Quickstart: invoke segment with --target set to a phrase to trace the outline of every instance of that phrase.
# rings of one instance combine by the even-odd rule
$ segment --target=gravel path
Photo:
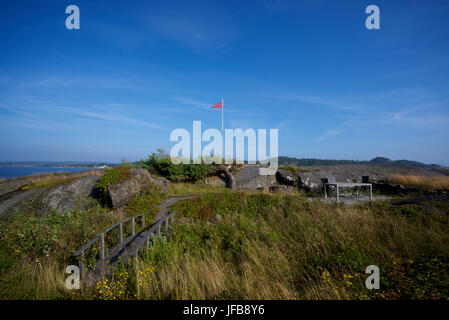
[[[168,197],[162,201],[162,203],[157,207],[160,209],[155,219],[155,222],[164,216],[165,216],[170,206],[171,206],[180,201],[193,198],[196,196],[190,195],[186,196],[176,196]]]

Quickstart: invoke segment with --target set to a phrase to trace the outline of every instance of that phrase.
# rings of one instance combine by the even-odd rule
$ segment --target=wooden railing
[[[149,249],[149,245],[152,239],[153,234],[161,235],[161,226],[164,226],[164,232],[167,233],[169,220],[171,218],[173,224],[174,220],[174,216],[176,212],[173,211],[161,218],[151,225],[151,227],[145,233],[145,237],[144,241],[137,244],[129,254],[130,256],[134,256],[137,255],[141,247],[146,243],[146,247],[147,251]]]
[[[141,218],[141,226],[142,228],[141,233],[145,232],[145,241],[137,244],[129,254],[131,256],[138,254],[140,248],[145,244],[148,251],[148,249],[152,236],[155,233],[160,236],[161,232],[161,226],[165,223],[164,228],[167,233],[169,218],[171,217],[173,223],[175,212],[172,212],[161,218],[148,227],[148,231],[145,231],[145,216],[153,212],[149,212],[141,214],[135,216],[126,218],[114,224],[96,236],[72,255],[77,257],[81,279],[85,279],[86,273],[84,262],[86,250],[96,243],[100,244],[99,245],[100,257],[98,262],[104,264],[106,256],[105,255],[105,235],[116,228],[118,228],[118,241],[114,247],[124,242],[123,235],[124,224],[131,221],[131,237],[136,235],[135,223],[136,219]]]

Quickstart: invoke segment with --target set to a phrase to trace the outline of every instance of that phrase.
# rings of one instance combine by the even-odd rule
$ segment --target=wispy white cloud
[[[398,112],[395,112],[392,117],[391,120],[398,121],[406,121],[411,118],[406,116],[412,113],[414,113],[418,111],[424,110],[439,106],[444,105],[449,103],[449,99],[439,101],[423,104],[408,108]]]
[[[199,107],[203,109],[206,108],[210,108],[213,104],[201,101],[196,100],[194,99],[182,97],[177,97],[173,100],[175,100],[183,104],[195,106],[193,107]]]
[[[344,101],[340,98],[329,98],[322,96],[303,95],[299,94],[295,94],[293,95],[285,95],[283,96],[279,95],[274,97],[283,100],[287,100],[305,103],[315,104],[320,105],[331,108],[341,110],[355,110],[360,108],[360,105]]]
[[[0,115],[0,127],[4,127],[21,128],[19,127],[34,129],[41,131],[55,132],[70,131],[77,131],[81,129],[81,126],[77,124],[62,122],[64,121],[52,120],[47,119],[34,115],[26,115],[19,113],[24,116],[19,118],[15,116],[4,116]]]
[[[447,106],[449,105],[448,92],[443,92],[433,93],[418,87],[412,87],[408,88],[400,88],[377,92],[359,93],[354,95],[346,94],[335,98],[325,94],[320,95],[287,94],[275,96],[280,99],[288,100],[319,105],[324,107],[322,117],[324,122],[330,119],[340,128],[366,127],[369,126],[391,126],[418,127],[437,130],[449,123],[449,116]],[[321,141],[328,138],[328,135],[318,137],[316,141]]]
[[[71,113],[76,114],[76,115],[93,119],[98,120],[117,123],[131,125],[135,125],[147,127],[157,129],[167,129],[160,125],[149,122],[136,119],[130,117],[120,113],[103,113],[74,109],[70,109]]]
[[[341,129],[329,129],[325,131],[324,134],[323,134],[315,139],[315,142],[320,142],[326,140],[330,138],[338,135],[342,133],[344,131]]]
[[[17,105],[0,104],[0,110],[6,111],[5,115],[0,115],[4,122],[13,121],[20,126],[25,126],[38,129],[44,129],[47,127],[56,129],[61,128],[63,129],[73,125],[80,127],[86,118],[97,121],[114,123],[118,124],[145,127],[156,129],[168,129],[159,124],[143,120],[144,116],[138,119],[136,115],[131,116],[132,105],[121,104],[113,103],[105,105],[93,105],[89,108],[76,108],[68,106],[60,105],[50,101],[35,99],[28,99],[22,97],[21,101],[16,101]],[[59,121],[59,119],[67,119],[67,115],[70,115],[70,124],[66,121]],[[22,102],[27,100],[27,103]]]
[[[35,87],[58,88],[64,87],[75,88],[92,88],[115,89],[135,89],[136,85],[132,84],[130,81],[126,81],[119,79],[115,77],[103,77],[81,76],[71,77],[70,75],[64,76],[58,76],[52,75],[50,76],[45,76],[37,80],[31,81],[26,81],[19,84],[18,87],[22,88]]]

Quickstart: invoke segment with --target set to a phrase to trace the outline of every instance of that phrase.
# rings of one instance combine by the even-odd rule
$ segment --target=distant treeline
[[[311,158],[302,158],[300,159],[292,157],[280,156],[277,163],[281,166],[286,166],[291,165],[300,167],[307,166],[338,165],[352,165],[356,164],[363,165],[373,165],[396,166],[430,169],[439,171],[449,175],[449,168],[434,164],[425,164],[420,162],[408,160],[392,160],[385,157],[377,157],[368,161],[350,160],[315,159]],[[0,161],[0,166],[25,166],[48,167],[77,167],[90,168],[102,166],[113,167],[120,165],[116,163],[98,162],[84,162],[66,161],[58,162],[36,161]],[[151,158],[130,163],[136,167],[147,167]],[[128,162],[127,160],[122,160],[122,164]],[[245,165],[248,161],[244,161]],[[153,160],[155,159],[153,153]]]
[[[352,165],[357,164],[374,165],[397,166],[411,167],[438,170],[447,170],[448,168],[435,164],[425,164],[420,162],[407,160],[393,160],[383,157],[377,157],[368,161],[348,160],[333,160],[311,159],[306,159],[308,158],[301,159],[289,157],[279,157],[278,160],[279,165],[309,166],[328,165]]]

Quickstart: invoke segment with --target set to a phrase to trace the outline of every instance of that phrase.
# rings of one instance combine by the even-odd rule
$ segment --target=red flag
[[[222,102],[218,102],[220,103],[217,103],[210,108],[222,108],[223,107]]]

